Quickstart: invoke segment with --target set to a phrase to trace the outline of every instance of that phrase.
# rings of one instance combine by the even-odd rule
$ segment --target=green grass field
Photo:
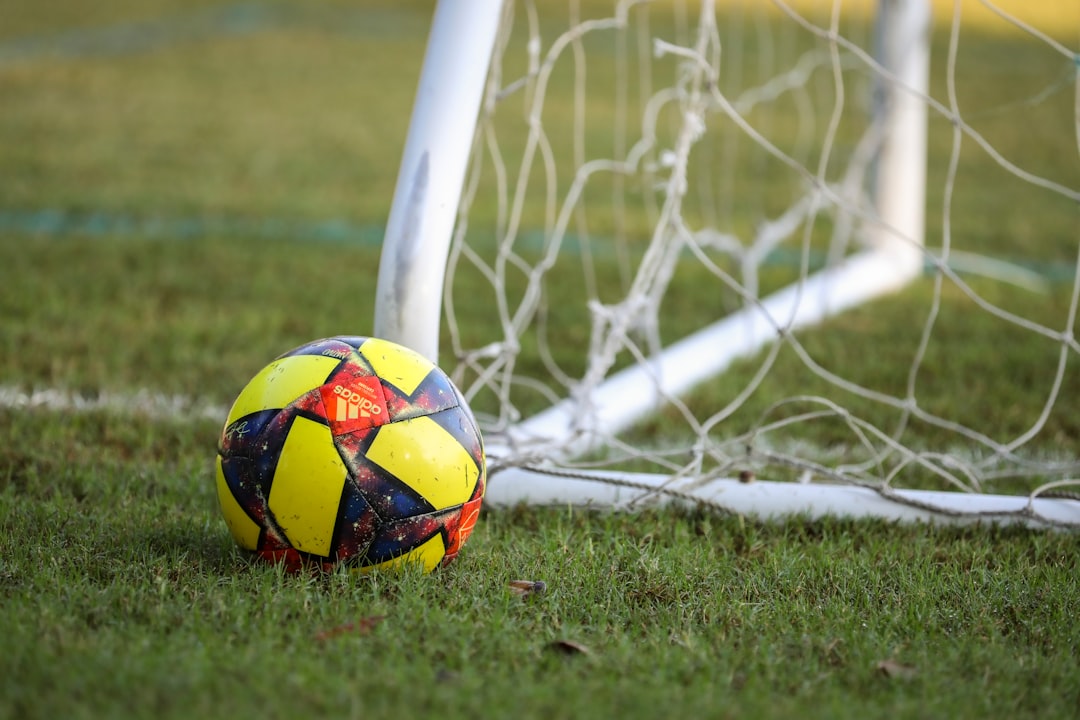
[[[217,507],[213,465],[223,411],[255,371],[284,350],[320,336],[371,332],[376,266],[431,14],[431,3],[387,0],[246,3],[110,0],[92,3],[8,1],[0,25],[0,691],[0,718],[452,717],[1049,718],[1080,717],[1080,541],[1075,533],[993,528],[938,528],[843,520],[773,524],[703,511],[649,510],[631,516],[563,508],[487,509],[458,561],[436,573],[292,575],[252,561],[234,546]],[[1017,181],[968,141],[950,208],[943,196],[953,129],[939,116],[930,125],[928,244],[939,248],[946,217],[957,249],[1010,260],[1039,274],[1039,293],[974,275],[967,280],[994,306],[1061,331],[1068,322],[1080,225],[1076,202]],[[976,26],[965,30],[956,69],[965,116],[1001,153],[1041,177],[1078,189],[1075,65],[1021,33]],[[922,405],[996,437],[1017,438],[1041,415],[1061,346],[982,311],[948,283],[919,386]],[[930,275],[909,289],[799,336],[804,348],[831,370],[868,388],[901,395],[935,291]],[[736,436],[782,396],[835,393],[784,349],[765,381],[721,429]],[[1076,461],[1080,416],[1070,402],[1080,389],[1073,352],[1056,402],[1024,453]],[[711,319],[697,298],[698,267],[679,268],[666,341]],[[752,358],[690,399],[689,408],[706,417],[746,386],[761,361]],[[573,310],[553,307],[562,366],[580,369],[588,328]],[[479,344],[492,332],[489,294],[464,288],[456,306],[464,333]],[[935,26],[932,95],[946,99],[947,23]],[[634,430],[632,442],[663,443],[679,415],[672,410]],[[812,452],[840,452],[848,439],[826,423],[804,436]],[[588,199],[596,237],[618,225],[618,212],[598,194]],[[1058,41],[1075,48],[1079,27],[1067,8],[1050,21]],[[554,296],[580,296],[579,258],[571,257],[565,283],[547,289]],[[913,425],[905,439],[924,448],[952,447],[932,429]],[[779,193],[790,188],[764,164],[745,184]],[[888,427],[896,413],[846,397],[852,409]],[[643,205],[626,210],[630,236],[647,236]],[[763,268],[767,287],[791,279],[791,262]],[[545,582],[546,592],[522,598],[508,584],[519,579]],[[772,199],[736,210],[736,224],[751,226]],[[475,217],[497,219],[496,201],[481,191]],[[565,112],[563,89],[554,84],[550,112]],[[618,275],[599,251],[597,277]],[[525,355],[521,367],[544,370],[539,357]]]

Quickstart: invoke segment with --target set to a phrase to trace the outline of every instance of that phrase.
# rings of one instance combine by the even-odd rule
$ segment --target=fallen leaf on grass
[[[893,679],[909,680],[915,677],[918,671],[915,667],[897,662],[893,660],[883,660],[876,663],[875,669],[886,677]]]
[[[557,651],[565,655],[591,655],[592,651],[587,646],[570,640],[557,640],[548,644],[548,648],[552,650]]]
[[[459,678],[459,673],[443,668],[436,671],[435,680],[438,683],[456,683]]]
[[[545,594],[546,590],[546,583],[543,581],[517,580],[511,580],[508,585],[512,593],[518,596],[525,598],[532,596]]]
[[[362,618],[354,622],[347,623],[322,631],[316,634],[315,639],[320,642],[347,634],[366,635],[383,620],[387,617],[383,615],[371,616]]]

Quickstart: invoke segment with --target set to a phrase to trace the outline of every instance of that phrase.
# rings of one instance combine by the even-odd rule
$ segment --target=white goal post
[[[930,268],[950,276],[947,256],[925,249],[928,109],[936,105],[929,88],[931,7],[928,0],[879,0],[871,37],[852,38],[842,2],[827,3],[814,19],[779,0],[769,11],[788,35],[770,39],[757,15],[731,15],[724,2],[659,2],[676,9],[674,24],[649,34],[646,0],[613,1],[608,12],[589,15],[571,0],[568,24],[552,34],[538,18],[552,3],[505,0],[439,0],[435,13],[381,256],[374,334],[410,346],[444,366],[471,397],[485,394],[499,401],[497,411],[481,411],[491,472],[487,500],[493,504],[538,503],[624,508],[674,501],[761,517],[838,515],[951,522],[1018,522],[1038,526],[1080,526],[1080,501],[1052,495],[1075,484],[1075,464],[1055,459],[1037,472],[1047,482],[1019,496],[986,493],[972,463],[904,445],[901,432],[869,426],[830,398],[813,397],[803,420],[829,415],[845,423],[872,459],[841,459],[833,466],[786,448],[780,464],[795,474],[793,481],[772,480],[760,460],[777,457],[771,445],[754,449],[741,465],[727,443],[710,444],[752,386],[703,419],[682,402],[741,360],[767,354],[754,383],[770,371],[779,341],[908,286]],[[701,146],[735,155],[734,135],[748,140],[766,163],[786,171],[800,188],[785,210],[766,202],[747,238],[712,225],[702,196],[725,197],[702,172]],[[581,341],[582,361],[567,375],[535,326],[553,322],[545,279],[562,263],[583,268],[589,336]],[[687,256],[735,298],[735,305],[681,338],[660,342],[659,308]],[[613,178],[611,233],[626,234],[620,212],[649,216],[633,245],[611,241],[622,274],[619,292],[594,288],[596,254],[586,219],[591,181],[600,175]],[[579,105],[588,96],[587,72],[607,77],[603,59],[596,71],[586,60],[585,38],[595,36],[600,50],[631,69],[613,78],[611,149],[601,157],[588,154],[589,134]],[[777,64],[764,82],[730,81],[741,52],[716,18],[759,24],[760,52],[783,45],[797,33],[813,48]],[[470,346],[457,319],[448,275],[467,263],[496,290],[489,310],[499,335]],[[795,127],[790,143],[774,128],[788,120],[760,119],[759,107],[784,94],[805,105],[815,83],[826,88],[825,112]],[[648,450],[621,435],[665,410],[688,420],[681,447],[665,438]],[[569,139],[563,143],[543,101],[561,66],[576,104],[561,117]],[[498,194],[491,238],[470,243],[470,208],[483,192]],[[784,242],[792,243],[797,276],[781,288],[760,279]],[[936,415],[930,420],[1010,460],[1021,443],[996,442]],[[913,396],[859,391],[909,417],[923,417]],[[512,100],[522,128],[517,140],[497,140],[498,113]],[[896,478],[913,468],[944,481],[950,490],[900,487]],[[530,341],[536,365],[549,369],[554,381],[533,380],[515,369]],[[516,386],[546,400],[521,411],[512,394]],[[531,185],[545,198],[532,217],[524,196]],[[850,71],[869,88],[863,97],[849,97]],[[819,242],[814,224],[829,216],[829,242]],[[864,128],[846,129],[854,108],[867,118]],[[486,162],[498,188],[487,187],[477,168]],[[528,217],[543,225],[532,248]],[[453,348],[440,347],[448,315]],[[671,77],[647,67],[649,53]],[[1046,180],[1059,195],[1076,192]],[[743,445],[757,436],[752,432],[731,441]],[[517,61],[507,54],[516,42],[522,48]],[[637,470],[647,454],[653,471]],[[726,135],[709,134],[722,122]],[[1076,351],[1066,340],[1062,357]]]

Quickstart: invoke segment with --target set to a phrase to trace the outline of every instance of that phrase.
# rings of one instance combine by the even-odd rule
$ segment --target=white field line
[[[672,501],[695,502],[769,520],[792,515],[890,518],[895,520],[953,523],[987,522],[1004,524],[1017,523],[1033,527],[1080,527],[1080,505],[1077,501],[962,493],[896,490],[891,500],[867,488],[759,481],[747,485],[737,480],[715,480],[703,486],[673,487],[669,476],[616,472],[578,473],[571,478],[520,468],[505,468],[488,487],[488,501],[495,506],[524,502],[534,504],[580,504],[597,507],[633,507],[640,502]],[[158,394],[144,389],[129,393],[102,391],[91,397],[67,390],[45,389],[28,392],[13,386],[0,385],[0,409],[30,410],[63,413],[105,411],[133,417],[165,421],[211,420],[222,424],[229,411],[226,407],[179,395]],[[663,489],[676,489],[677,496],[665,496]]]
[[[228,413],[227,407],[180,395],[169,395],[142,389],[131,392],[115,392],[103,390],[92,395],[51,388],[26,391],[18,387],[0,384],[0,409],[15,409],[40,410],[62,413],[96,412],[103,411],[158,420],[211,420],[223,423]]]

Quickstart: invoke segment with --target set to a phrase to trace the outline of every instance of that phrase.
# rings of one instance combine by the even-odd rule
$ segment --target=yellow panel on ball
[[[327,377],[340,362],[339,358],[317,355],[298,355],[279,359],[266,366],[247,384],[234,403],[227,419],[226,426],[238,419],[252,413],[268,409],[280,409],[305,393],[322,385]]]
[[[268,505],[294,549],[329,558],[334,529],[347,472],[334,444],[328,427],[303,417],[297,417],[293,422],[280,455],[271,486]]]
[[[422,566],[424,573],[429,573],[437,567],[443,559],[446,551],[445,544],[441,535],[436,535],[408,552],[391,560],[364,568],[365,572],[371,570],[384,570],[394,568],[403,568],[409,565],[418,564]]]
[[[479,473],[476,463],[467,450],[449,433],[429,417],[423,416],[381,426],[366,454],[367,458],[389,472],[423,496],[437,510],[453,507],[469,499],[478,481]]]
[[[217,489],[220,506],[227,525],[234,538],[241,547],[248,550],[256,550],[260,535],[260,528],[256,522],[250,518],[238,503],[227,484],[222,467],[222,459],[219,455],[216,462],[217,474]]]
[[[370,338],[361,345],[360,352],[370,364],[376,375],[393,385],[407,395],[411,395],[434,367],[433,363],[418,353],[393,343],[376,338]]]

